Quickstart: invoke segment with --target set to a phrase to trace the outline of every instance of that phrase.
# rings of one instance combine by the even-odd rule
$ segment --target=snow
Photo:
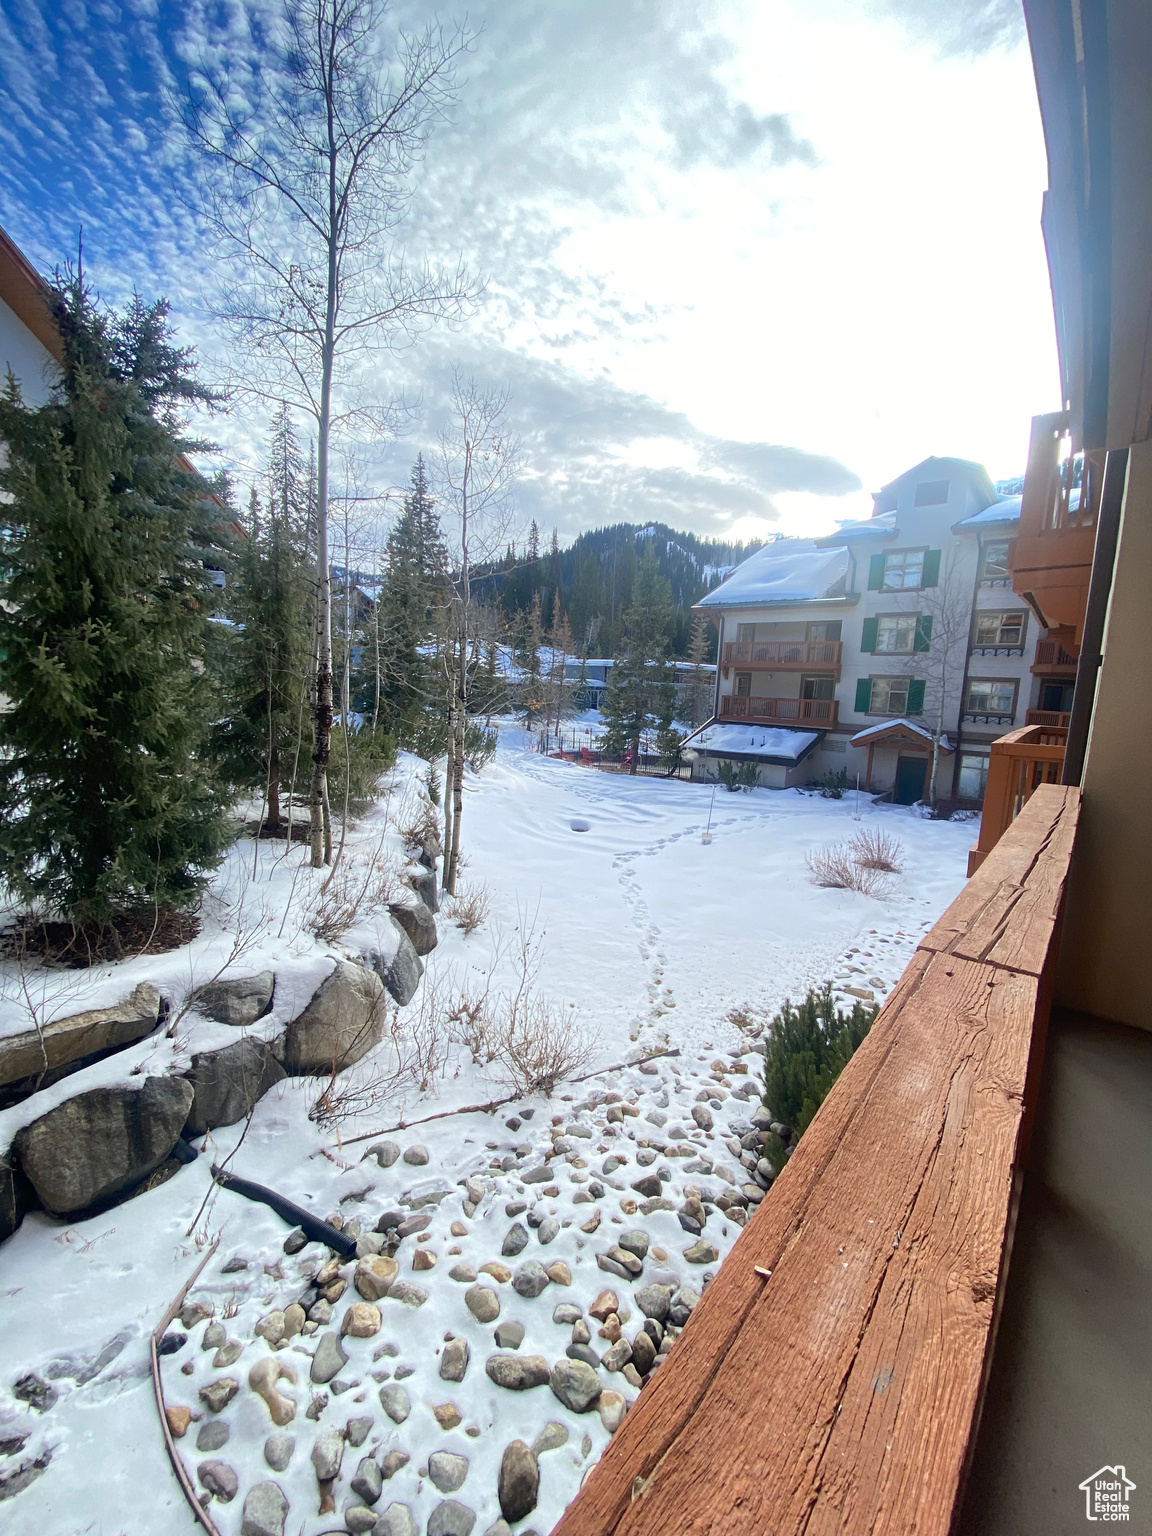
[[[1022,495],[1014,495],[994,503],[982,511],[965,518],[955,526],[959,529],[981,528],[985,526],[1019,521],[1022,501]]]
[[[494,1386],[483,1371],[493,1331],[474,1322],[448,1269],[500,1258],[508,1201],[541,1199],[541,1187],[521,1180],[549,1146],[553,1115],[594,1130],[554,1164],[559,1195],[540,1204],[563,1225],[546,1249],[534,1233],[519,1260],[565,1261],[574,1279],[528,1302],[497,1283],[504,1319],[526,1325],[520,1353],[562,1358],[570,1331],[550,1319],[561,1300],[586,1308],[606,1285],[627,1301],[628,1285],[597,1268],[594,1256],[628,1227],[643,1226],[668,1259],[646,1259],[644,1281],[664,1267],[698,1290],[706,1272],[682,1257],[693,1240],[670,1211],[634,1216],[620,1209],[636,1177],[667,1165],[666,1193],[680,1202],[689,1185],[715,1195],[738,1169],[725,1141],[756,1105],[733,1094],[749,1076],[729,1071],[726,1090],[709,1071],[716,1058],[756,1068],[746,1020],[762,1026],[782,1002],[827,979],[888,994],[926,929],[962,886],[971,830],[850,795],[837,802],[789,790],[715,796],[711,785],[606,774],[538,754],[526,732],[504,722],[495,761],[465,786],[466,881],[486,888],[493,915],[468,938],[443,914],[422,992],[389,1021],[410,1037],[430,989],[509,985],[518,937],[531,927],[542,952],[542,983],[553,1003],[596,1034],[593,1070],[671,1045],[652,1075],[630,1066],[497,1111],[413,1122],[511,1091],[457,1048],[425,1088],[326,1131],[307,1115],[321,1084],[290,1078],[263,1098],[250,1123],[213,1132],[203,1157],[160,1187],[103,1214],[67,1225],[33,1213],[3,1248],[4,1328],[0,1345],[0,1436],[27,1427],[30,1440],[0,1471],[51,1450],[47,1471],[3,1506],[5,1536],[192,1533],[194,1526],[165,1454],[149,1377],[147,1335],[216,1237],[220,1245],[191,1294],[209,1303],[245,1352],[231,1369],[216,1372],[194,1336],[162,1365],[166,1400],[196,1407],[198,1387],[227,1373],[243,1384],[224,1415],[232,1434],[220,1451],[196,1453],[196,1424],[177,1445],[189,1470],[214,1457],[237,1468],[242,1494],[211,1509],[224,1536],[238,1536],[244,1490],[273,1476],[291,1500],[288,1531],[308,1536],[337,1527],[360,1456],[399,1447],[412,1459],[385,1487],[378,1513],[394,1498],[411,1505],[422,1531],[440,1496],[420,1471],[437,1448],[469,1456],[472,1467],[457,1497],[477,1511],[477,1534],[497,1519],[496,1478],[503,1447],[556,1419],[570,1430],[566,1445],[542,1455],[539,1505],[526,1522],[547,1533],[610,1438],[597,1413],[571,1414],[545,1387],[517,1394]],[[248,1370],[268,1349],[252,1332],[257,1319],[301,1293],[301,1265],[322,1255],[314,1244],[292,1259],[281,1252],[287,1228],[271,1211],[224,1190],[211,1194],[208,1163],[235,1153],[230,1168],[323,1215],[360,1213],[368,1231],[381,1211],[423,1188],[451,1188],[427,1227],[437,1267],[412,1275],[413,1237],[400,1246],[401,1277],[427,1288],[431,1299],[417,1310],[386,1298],[377,1338],[345,1341],[350,1359],[340,1376],[360,1384],[330,1401],[317,1425],[306,1418],[310,1342],[300,1338],[277,1356],[298,1370],[295,1456],[283,1475],[265,1467],[261,1447],[274,1426],[246,1384]],[[214,885],[203,934],[185,949],[94,972],[60,1007],[67,1012],[153,979],[177,1005],[229,957],[226,923],[239,916],[254,938],[228,972],[278,971],[274,1016],[255,1028],[267,1033],[298,1010],[340,954],[354,955],[374,927],[327,946],[312,938],[305,918],[319,886],[302,849],[264,843],[236,847]],[[812,885],[803,855],[863,827],[884,828],[905,846],[905,871],[885,900]],[[35,1107],[101,1082],[180,1065],[191,1049],[235,1041],[241,1032],[184,1015],[174,1041],[150,1039],[57,1085]],[[314,1435],[364,1413],[375,1420],[363,1449],[346,1448],[334,1515],[322,1516],[309,1452]],[[400,1123],[390,1140],[429,1149],[428,1166],[379,1169],[353,1137]],[[383,804],[360,822],[348,845],[360,868],[400,846]],[[405,1365],[413,1412],[399,1427],[382,1413],[373,1372]],[[60,1400],[42,1416],[14,1400],[10,1386],[29,1370],[51,1380]],[[469,1340],[472,1361],[462,1384],[440,1380],[438,1355],[448,1331]],[[639,1139],[668,1140],[677,1125],[697,1156],[638,1166]],[[406,819],[422,764],[404,758],[392,777],[391,821]],[[595,1206],[572,1199],[594,1177],[604,1181],[599,1232],[580,1232]],[[704,1231],[724,1257],[740,1229],[715,1210]],[[475,1174],[489,1182],[484,1201],[469,1218],[459,1180]],[[715,1130],[696,1131],[690,1113],[700,1091],[710,1090]],[[640,1114],[604,1124],[604,1094],[632,1101]],[[460,1428],[441,1432],[430,1407],[452,1401],[464,1417]],[[0,1146],[31,1113],[27,1101],[0,1116]],[[116,1339],[124,1345],[85,1381],[85,1364]],[[5,1027],[18,1028],[19,1007],[9,987]],[[627,1159],[613,1175],[599,1173],[609,1152]],[[605,1381],[631,1401],[637,1393],[615,1374]],[[396,1343],[398,1358],[372,1359],[382,1342]],[[489,1166],[530,1148],[508,1173]],[[236,1255],[248,1268],[221,1273]]]
[[[687,749],[705,749],[719,757],[727,753],[753,754],[795,762],[818,740],[818,733],[749,724],[723,724],[707,725],[700,733],[690,738],[684,745]]]
[[[729,578],[699,600],[698,607],[726,607],[811,601],[843,595],[849,564],[849,554],[845,548],[822,549],[812,540],[780,540],[764,547],[745,560]]]
[[[853,744],[865,742],[871,737],[886,734],[894,729],[902,727],[924,738],[926,742],[931,743],[933,739],[932,734],[922,724],[918,724],[904,717],[886,720],[870,727],[864,728],[851,738]],[[941,738],[943,743],[947,738]]]

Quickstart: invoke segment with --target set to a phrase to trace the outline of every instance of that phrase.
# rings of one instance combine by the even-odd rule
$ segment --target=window
[[[1013,679],[978,679],[969,681],[964,714],[998,722],[1011,721],[1015,713],[1017,682]]]
[[[983,544],[981,552],[980,581],[989,585],[1007,585],[1010,579],[1009,564],[1012,540],[998,540]]]
[[[910,653],[914,650],[917,625],[917,615],[880,615],[877,620],[875,651],[885,653]]]
[[[813,622],[807,625],[806,639],[809,643],[832,642],[839,642],[841,638],[841,620]]]
[[[735,693],[737,697],[748,697],[751,693],[752,674],[749,672],[737,672],[735,678]]]
[[[834,681],[833,677],[811,676],[806,676],[801,679],[800,697],[805,700],[832,700],[834,696]]]
[[[949,494],[949,480],[941,480],[940,481],[924,482],[917,484],[914,495],[914,507],[920,507],[942,505],[947,503]]]
[[[957,789],[959,798],[971,800],[982,800],[985,792],[989,761],[989,756],[977,754],[965,754],[961,756]]]
[[[752,642],[755,638],[755,629],[756,627],[754,623],[738,623],[737,638],[739,642]]]
[[[908,711],[909,689],[909,678],[873,678],[869,713],[889,715],[903,715]]]
[[[1026,618],[1024,611],[1017,610],[1008,612],[979,612],[976,617],[976,629],[973,650],[1004,650],[1022,652]]]
[[[921,585],[925,554],[924,549],[914,551],[896,551],[884,554],[883,590],[918,589]]]

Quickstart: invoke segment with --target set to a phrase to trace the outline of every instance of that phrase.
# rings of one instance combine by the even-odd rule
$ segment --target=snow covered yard
[[[428,1088],[330,1124],[308,1117],[323,1084],[313,1077],[287,1077],[260,1100],[250,1123],[211,1132],[206,1155],[158,1188],[70,1227],[33,1212],[0,1251],[0,1478],[28,1470],[0,1509],[0,1524],[15,1536],[190,1532],[196,1528],[166,1456],[150,1379],[148,1335],[214,1240],[219,1240],[161,1362],[166,1403],[196,1414],[176,1444],[197,1490],[216,1489],[208,1511],[222,1534],[271,1530],[310,1535],[351,1525],[389,1536],[501,1531],[498,1480],[508,1445],[536,1447],[538,1501],[514,1529],[549,1532],[638,1388],[635,1371],[599,1369],[600,1405],[588,1404],[578,1350],[643,1363],[670,1339],[739,1233],[743,1210],[714,1203],[744,1181],[737,1142],[757,1107],[755,1036],[780,1003],[827,979],[886,995],[921,935],[961,886],[972,826],[927,821],[899,808],[820,799],[790,791],[715,796],[711,844],[702,844],[712,787],[601,773],[533,754],[522,731],[505,725],[495,763],[468,782],[464,830],[468,882],[488,887],[489,922],[465,937],[444,910],[422,990],[399,1015],[400,1055],[428,997],[478,991],[495,964],[494,987],[514,985],[517,932],[534,932],[543,992],[595,1039],[584,1073],[669,1047],[680,1051],[483,1112],[412,1122],[511,1092],[457,1047]],[[252,934],[229,974],[277,970],[273,1011],[251,1030],[268,1039],[299,1011],[337,959],[361,954],[377,932],[368,917],[325,946],[301,915],[315,898],[315,876],[294,874],[305,854],[265,843],[251,881],[252,842],[241,841],[219,879]],[[235,1152],[229,1169],[370,1235],[390,1211],[398,1282],[372,1309],[370,1276],[355,1284],[353,1260],[312,1284],[329,1253],[315,1242],[286,1253],[287,1226],[269,1210],[226,1191],[211,1192],[208,1164]],[[203,934],[187,949],[69,978],[57,1014],[112,1000],[150,979],[176,1006],[228,958],[231,940],[210,915]],[[171,1042],[150,1038],[0,1114],[0,1145],[50,1102],[131,1071],[160,1072],[236,1038],[236,1030],[186,1014]],[[811,884],[804,854],[862,826],[883,828],[904,844],[905,868],[884,900]],[[288,1368],[276,1387],[296,1404],[293,1418],[278,1428],[248,1375],[264,1359]],[[359,856],[396,843],[380,808],[362,820],[353,840]],[[519,1451],[506,1462],[506,1492],[531,1487],[533,1455]],[[388,1030],[383,1045],[345,1076],[356,1081],[398,1058]],[[299,1297],[317,1326],[274,1338]],[[27,1026],[16,988],[9,987],[0,1033]],[[38,1409],[12,1390],[34,1375],[52,1402]],[[420,767],[409,758],[395,772],[397,805]],[[362,1301],[354,1335],[338,1338],[343,1319]]]

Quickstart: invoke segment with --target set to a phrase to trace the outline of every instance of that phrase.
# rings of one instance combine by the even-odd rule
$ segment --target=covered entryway
[[[902,755],[897,758],[895,785],[893,793],[894,802],[901,805],[912,805],[923,799],[927,774],[928,762],[927,757],[914,757]]]
[[[933,746],[933,735],[924,726],[906,718],[880,722],[857,733],[849,739],[849,745],[854,748],[866,748],[868,753],[865,789],[870,793],[877,792],[872,780],[877,749],[886,754],[896,753],[894,777],[889,779],[891,756],[887,756],[881,771],[881,793],[890,789],[895,803],[909,805],[923,799],[928,785]],[[951,755],[955,749],[949,739],[943,735],[939,742],[940,755]]]

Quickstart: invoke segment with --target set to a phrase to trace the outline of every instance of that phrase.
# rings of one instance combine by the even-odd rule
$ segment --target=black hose
[[[232,1174],[212,1164],[212,1177],[221,1187],[229,1189],[254,1201],[267,1205],[287,1222],[300,1227],[311,1240],[322,1242],[345,1258],[353,1258],[356,1253],[356,1240],[348,1236],[279,1194],[265,1187]]]

